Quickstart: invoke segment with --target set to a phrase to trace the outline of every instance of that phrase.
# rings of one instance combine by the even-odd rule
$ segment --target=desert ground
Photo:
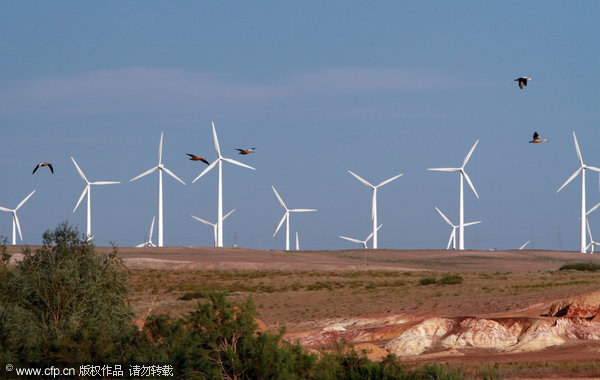
[[[566,263],[600,263],[600,256],[575,252],[522,250],[506,251],[382,250],[300,251],[286,252],[237,248],[187,247],[137,248],[119,247],[118,251],[131,273],[131,301],[139,319],[156,312],[177,316],[193,309],[207,291],[225,292],[233,301],[242,301],[251,295],[257,307],[261,326],[274,331],[285,325],[287,341],[299,340],[306,348],[318,350],[329,349],[337,342],[348,342],[375,360],[393,351],[409,364],[440,362],[469,366],[499,365],[505,377],[530,378],[600,377],[600,276],[600,272],[558,269]],[[20,253],[22,247],[9,247],[9,252]],[[404,342],[393,344],[399,336],[408,336]],[[99,252],[109,252],[113,248],[99,247]]]

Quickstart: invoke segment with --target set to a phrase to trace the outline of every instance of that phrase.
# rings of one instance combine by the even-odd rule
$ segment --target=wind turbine
[[[378,230],[377,225],[377,192],[378,188],[398,178],[403,175],[403,173],[399,174],[380,183],[376,186],[373,185],[359,176],[352,172],[353,171],[348,170],[350,174],[357,178],[361,182],[367,186],[371,187],[373,189],[372,206],[373,233],[373,249],[378,249],[377,230]]]
[[[477,198],[479,198],[478,194],[473,185],[469,177],[464,169],[471,156],[479,141],[477,140],[465,158],[461,167],[457,168],[430,168],[427,170],[437,171],[441,171],[450,172],[457,171],[460,173],[459,192],[459,223],[458,227],[459,231],[459,250],[464,250],[464,199],[463,182],[463,178],[467,180],[467,181]]]
[[[130,182],[134,181],[157,170],[159,174],[159,181],[158,204],[158,247],[163,247],[163,200],[162,177],[163,171],[183,184],[186,185],[183,181],[167,168],[166,168],[162,162],[162,158],[163,132],[161,132],[161,136],[159,145],[158,160],[158,165],[131,179]]]
[[[254,170],[257,170],[250,166],[229,158],[223,157],[220,150],[219,144],[214,122],[212,122],[212,127],[215,146],[218,156],[218,158],[214,161],[191,182],[193,183],[196,181],[218,164],[218,203],[217,234],[217,247],[223,247],[223,209],[222,186],[222,162],[225,161],[240,166]]]
[[[600,246],[600,244],[599,242],[595,242],[592,237],[591,230],[590,228],[588,219],[586,217],[586,225],[589,238],[590,242],[589,243],[586,247],[586,251],[591,248],[591,249],[590,253],[593,254],[594,252],[594,246]]]
[[[82,179],[87,183],[73,211],[74,213],[83,199],[87,192],[87,218],[86,237],[89,241],[94,237],[91,233],[91,200],[90,202],[91,194],[91,185],[100,185],[117,184],[121,182],[115,181],[103,181],[89,182],[83,172],[78,165],[73,157],[71,158]]]
[[[456,231],[459,227],[459,225],[454,225],[442,212],[439,208],[435,207],[435,208],[442,217],[452,228],[447,246],[447,249],[450,249],[450,245],[452,244],[452,248],[456,250]],[[478,224],[482,222],[480,221],[474,221],[476,222],[472,222],[466,223],[464,224],[465,228],[467,226]]]
[[[217,247],[218,235],[218,223],[211,223],[207,221],[197,217],[191,214],[192,218],[193,218],[205,224],[213,227],[214,242],[214,246]],[[223,217],[223,221],[224,220],[236,210],[234,209],[233,209]]]
[[[339,236],[340,238],[353,242],[358,243],[363,245],[363,249],[367,249],[367,243],[371,238],[373,236],[373,232],[371,232],[367,237],[365,240],[361,240],[353,238],[343,236]],[[382,226],[382,224],[378,226],[377,229],[378,231]]]
[[[596,167],[590,166],[584,164],[578,142],[576,138],[575,132],[573,130],[573,135],[576,151],[580,164],[580,166],[566,181],[557,191],[557,193],[559,192],[571,181],[581,172],[581,221],[580,238],[581,236],[580,245],[580,253],[586,253],[586,204],[585,181],[585,175],[586,169],[592,170],[600,173],[600,169]],[[588,212],[588,213],[594,210],[594,208]]]
[[[0,207],[0,211],[3,211],[12,213],[12,217],[13,221],[12,226],[12,245],[16,245],[16,230],[18,229],[19,234],[21,241],[23,240],[19,220],[17,215],[17,211],[36,191],[35,189],[24,199],[19,203],[15,209],[11,209]]]
[[[284,208],[286,210],[280,222],[277,227],[273,236],[274,237],[276,236],[278,231],[284,222],[286,220],[286,250],[290,251],[289,230],[289,216],[291,212],[311,212],[318,211],[315,209],[288,209],[280,196],[273,185],[272,188],[280,203]]]
[[[298,232],[296,232],[296,251],[300,250],[299,249],[299,243]]]
[[[156,247],[156,246],[152,241],[152,237],[155,219],[155,217],[153,217],[151,225],[149,232],[149,238],[147,242],[142,243],[138,245],[135,246],[137,247]]]

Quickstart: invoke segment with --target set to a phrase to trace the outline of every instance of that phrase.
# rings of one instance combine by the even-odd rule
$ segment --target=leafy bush
[[[600,270],[600,264],[590,263],[592,262],[588,262],[586,263],[576,263],[566,264],[560,267],[559,270],[571,270],[586,271],[590,271],[594,272]]]
[[[126,285],[128,274],[121,259],[117,258],[115,249],[111,254],[103,256],[97,255],[92,244],[78,238],[78,230],[64,223],[52,231],[44,233],[42,247],[34,253],[25,248],[23,259],[13,268],[8,267],[7,255],[2,255],[0,277],[0,360],[28,363],[38,363],[50,361],[57,363],[65,361],[92,362],[107,360],[122,350],[110,342],[130,333],[133,314],[128,302]]]
[[[423,277],[425,278],[421,278],[418,282],[419,285],[428,285],[435,284],[437,283],[437,279],[433,277]]]
[[[459,275],[447,275],[443,277],[437,282],[440,284],[446,285],[453,284],[460,284],[463,282],[463,278]]]

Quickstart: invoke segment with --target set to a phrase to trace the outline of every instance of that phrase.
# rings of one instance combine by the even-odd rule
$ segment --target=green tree
[[[108,255],[98,255],[92,243],[79,238],[78,230],[64,222],[53,231],[43,233],[43,246],[34,253],[25,248],[23,259],[13,268],[9,268],[7,259],[1,260],[0,279],[0,336],[4,358],[28,363],[45,362],[59,363],[64,362],[94,362],[125,357],[126,353],[116,344],[121,338],[131,333],[132,310],[127,300],[127,280],[129,275],[115,249]]]

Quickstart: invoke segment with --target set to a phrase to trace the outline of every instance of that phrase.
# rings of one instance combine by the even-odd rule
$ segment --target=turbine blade
[[[12,210],[4,207],[0,207],[0,211],[10,212],[14,211]]]
[[[82,178],[86,183],[90,183],[89,182],[85,176],[83,172],[78,165],[73,157],[71,157],[72,160],[76,167],[79,173]]]
[[[75,212],[82,200],[86,194],[89,190],[90,185],[88,183],[84,189],[84,190],[81,195],[73,211],[74,212]]]
[[[34,191],[33,191],[24,199],[18,204],[14,211],[18,210],[36,191],[35,189]]]
[[[469,160],[479,141],[480,140],[477,140],[465,158],[463,162],[463,164],[461,168],[464,168],[467,163]]]
[[[273,185],[272,188],[281,205],[286,209],[286,211],[288,210],[285,204],[280,196],[274,187]]]
[[[593,171],[598,172],[600,173],[600,168],[595,167],[591,166],[585,166],[585,168]]]
[[[293,209],[289,210],[289,212],[314,212],[319,210],[316,209]]]
[[[585,215],[586,215],[586,216],[594,211],[599,207],[600,207],[600,202],[598,203],[588,211],[587,211]]]
[[[172,177],[180,182],[184,185],[186,185],[187,184],[178,177],[171,171],[167,168],[163,166],[161,169],[163,170]]]
[[[454,227],[454,226],[451,222],[445,215],[441,210],[436,207],[435,208],[442,217],[450,226]]]
[[[223,160],[233,164],[247,168],[254,170],[256,170],[254,167],[247,165],[238,161],[234,160],[230,158],[222,158]]]
[[[586,217],[586,225],[589,239],[591,240],[589,241],[593,241],[590,228],[589,223],[589,221]]]
[[[477,224],[481,223],[481,221],[476,221],[474,222],[464,223],[463,225],[464,227]]]
[[[447,172],[458,171],[461,169],[459,168],[429,168],[426,170],[435,171],[440,171]]]
[[[149,233],[149,243],[152,239],[153,231],[155,220],[155,216],[153,216],[153,217]]]
[[[162,154],[163,138],[164,132],[161,131],[161,136],[159,146],[158,158],[159,164],[159,166],[162,162]]]
[[[223,157],[221,155],[220,148],[216,131],[215,127],[214,122],[212,122],[212,126],[214,141],[216,150],[219,158]]]
[[[367,186],[374,188],[376,187],[374,186],[367,181],[362,178],[356,174],[349,170],[348,171],[349,173],[355,177],[361,182]]]
[[[136,180],[140,178],[153,172],[158,169],[158,166],[157,166],[148,170],[133,178],[128,181],[131,182]]]
[[[557,191],[557,193],[561,191],[565,186],[577,176],[582,169],[581,167],[577,169],[565,182]]]
[[[17,228],[20,238],[21,242],[23,240],[22,235],[21,229],[18,217],[16,213],[16,211],[14,211],[13,214],[13,218],[16,223]]]
[[[455,235],[454,230],[454,228],[453,228],[450,235],[447,246],[447,248],[445,249],[449,250],[452,243]]]
[[[523,244],[519,249],[520,250],[524,249],[530,242],[529,240]]]
[[[573,135],[576,151],[581,166],[584,166],[581,153],[577,139],[574,131],[573,130]]]
[[[232,209],[231,211],[226,214],[223,218],[223,220],[224,220],[233,213],[236,209]]]
[[[215,224],[209,222],[193,215],[191,215],[192,217],[193,218],[207,225],[214,227]]]
[[[135,246],[137,248],[141,247],[145,247],[146,243],[142,243]]]
[[[479,198],[478,194],[474,186],[466,172],[463,170],[461,170],[461,172],[464,176],[471,188],[475,194],[477,198]]]
[[[219,162],[220,158],[214,161],[203,170],[192,182],[193,183],[203,176],[204,175],[209,171]]]
[[[275,231],[275,234],[274,232],[273,237],[275,237],[278,231],[281,227],[285,220],[287,215],[288,215],[288,212],[286,211],[283,216]]]
[[[377,232],[383,225],[384,224],[380,224],[376,229]]]
[[[384,181],[378,184],[376,187],[380,187],[402,176],[404,174],[402,173],[398,175]]]
[[[121,182],[119,181],[98,181],[94,182],[91,182],[90,185],[105,185],[114,184],[118,184]]]
[[[365,243],[363,241],[356,239],[348,237],[343,236],[339,236],[340,238],[353,242],[363,244],[361,243]]]

